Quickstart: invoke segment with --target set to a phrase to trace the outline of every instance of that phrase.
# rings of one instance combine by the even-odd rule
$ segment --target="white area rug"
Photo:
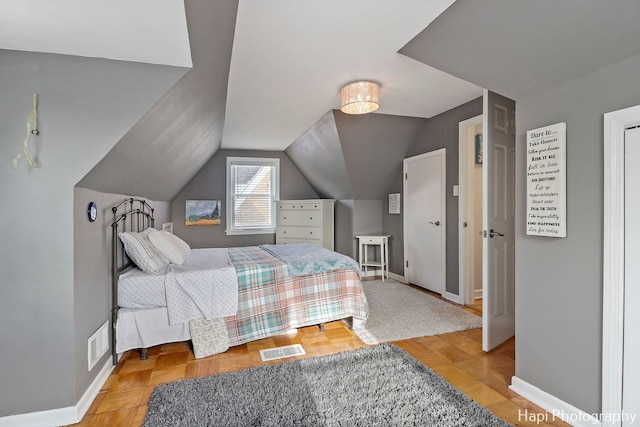
[[[411,287],[387,278],[384,283],[380,280],[363,282],[370,309],[370,314],[365,326],[365,330],[353,331],[365,344],[375,344],[425,336],[428,336],[478,328],[482,327],[482,319],[453,304],[443,301]]]

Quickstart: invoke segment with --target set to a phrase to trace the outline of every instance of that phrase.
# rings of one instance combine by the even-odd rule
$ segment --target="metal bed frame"
[[[126,256],[123,245],[118,238],[118,233],[123,232],[140,232],[150,227],[154,227],[154,210],[144,199],[129,198],[112,207],[113,221],[111,225],[112,229],[112,253],[111,257],[112,267],[112,333],[111,342],[113,362],[114,367],[118,362],[116,350],[116,324],[118,317],[118,276],[134,265],[132,261]],[[146,349],[143,349],[141,359],[146,357]]]
[[[116,349],[116,327],[119,309],[118,302],[118,280],[120,275],[136,265],[127,257],[124,247],[117,234],[121,232],[140,232],[150,227],[154,227],[154,209],[144,199],[128,198],[118,204],[112,207],[113,221],[111,225],[112,229],[112,252],[111,256],[112,278],[112,330],[111,345],[112,349],[113,365],[117,365],[118,361]],[[147,348],[140,348],[140,359],[143,360],[147,359]],[[325,325],[322,323],[317,325],[321,331],[325,331]]]

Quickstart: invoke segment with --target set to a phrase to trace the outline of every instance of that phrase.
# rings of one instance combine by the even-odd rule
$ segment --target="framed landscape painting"
[[[221,213],[221,200],[186,200],[185,205],[185,225],[190,226],[219,225],[221,221],[220,211]]]

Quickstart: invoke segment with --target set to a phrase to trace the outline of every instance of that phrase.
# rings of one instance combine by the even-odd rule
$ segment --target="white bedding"
[[[165,343],[186,341],[191,338],[188,323],[170,326],[169,324],[166,306],[157,308],[141,310],[129,309],[120,309],[118,313],[118,320],[116,324],[116,352],[120,354],[131,349],[148,348]]]
[[[189,260],[181,265],[170,264],[167,268],[165,274],[146,274],[136,269],[119,276],[119,307],[139,309],[167,306],[170,324],[175,325],[185,323],[193,319],[203,318],[210,319],[235,315],[237,311],[238,294],[237,275],[234,267],[230,262],[227,248],[192,249]]]
[[[133,268],[120,275],[118,283],[118,306],[121,308],[128,308],[137,309],[163,307],[167,305],[164,285],[165,277],[163,273],[159,274],[151,274],[145,273],[137,268]]]

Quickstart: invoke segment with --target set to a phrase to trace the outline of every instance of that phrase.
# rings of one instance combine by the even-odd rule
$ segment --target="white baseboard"
[[[463,305],[464,305],[464,300],[461,296],[453,294],[449,292],[445,291],[442,295],[443,298],[458,304]]]
[[[474,299],[482,299],[483,295],[483,289],[478,289],[474,290]]]
[[[361,276],[362,278],[377,277],[381,277],[382,275],[382,270],[380,269],[374,269],[370,268],[367,271],[362,273]],[[389,278],[398,281],[402,283],[408,283],[405,278],[406,277],[390,272],[389,273]]]
[[[464,305],[463,300],[459,295],[457,295],[447,292],[445,292],[442,296],[446,299],[450,301],[454,302],[458,304]],[[401,283],[407,284],[409,283],[407,279],[403,276],[390,272],[389,274],[389,278],[397,281]]]
[[[530,421],[538,423],[550,423],[557,419],[561,419],[565,422],[575,427],[581,427],[592,426],[601,427],[602,425],[600,421],[597,417],[587,413],[532,385],[522,380],[517,377],[513,376],[511,385],[508,387],[513,391],[518,394],[547,411],[544,419],[538,418],[544,415],[532,413],[522,410],[519,414],[519,421]]]
[[[364,278],[374,277],[375,278],[377,276],[381,276],[381,271],[382,270],[369,268],[367,271],[361,272],[361,277]]]
[[[16,415],[0,417],[0,426],[5,427],[52,427],[73,424],[80,422],[90,407],[114,368],[111,357],[109,357],[103,367],[75,406]]]
[[[392,272],[389,273],[389,278],[397,281],[401,283],[407,284],[408,282],[405,277]]]

